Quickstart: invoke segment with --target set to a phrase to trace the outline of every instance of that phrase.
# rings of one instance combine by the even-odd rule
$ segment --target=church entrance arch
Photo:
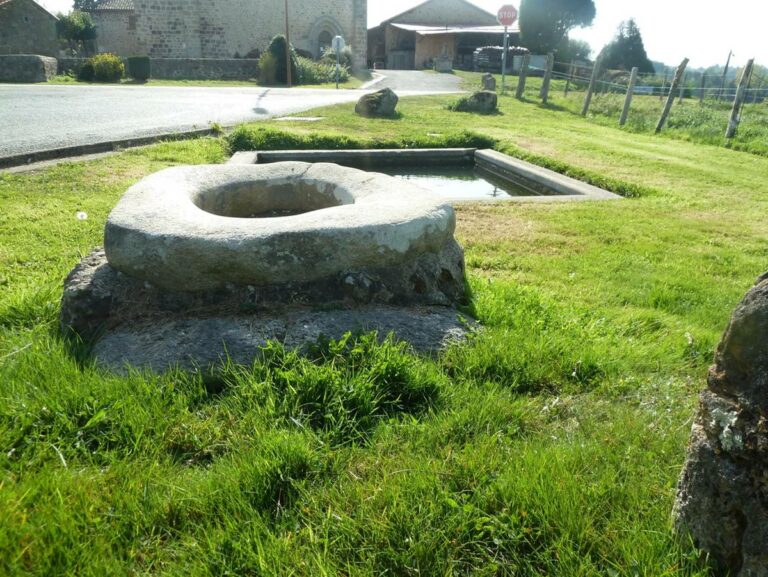
[[[324,51],[331,48],[333,38],[337,35],[343,35],[343,28],[333,17],[323,16],[313,24],[309,37],[311,45],[310,49],[314,57],[318,58],[322,57]]]
[[[318,39],[318,57],[321,57],[328,50],[332,48],[333,35],[330,31],[325,30],[319,34]]]

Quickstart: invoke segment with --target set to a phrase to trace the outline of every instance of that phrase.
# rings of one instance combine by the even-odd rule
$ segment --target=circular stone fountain
[[[109,216],[105,230],[105,247],[90,254],[70,274],[65,284],[61,318],[64,329],[89,339],[106,331],[94,350],[112,368],[128,363],[156,368],[169,364],[200,364],[215,360],[216,343],[222,343],[224,352],[242,351],[239,361],[250,362],[257,347],[272,338],[298,345],[323,335],[336,337],[355,329],[402,332],[414,341],[430,341],[421,328],[433,325],[440,337],[460,329],[451,306],[464,299],[464,253],[454,239],[455,217],[452,207],[433,194],[388,176],[324,163],[285,162],[268,165],[187,166],[167,169],[148,177],[129,189]],[[142,349],[141,342],[163,352],[160,359],[129,351]]]
[[[148,177],[128,191],[111,214],[105,229],[105,249],[108,262],[116,269],[165,289],[192,291],[217,289],[230,283],[257,285],[316,280],[350,270],[396,266],[425,253],[436,253],[453,238],[455,219],[451,206],[413,186],[395,181],[389,176],[328,164],[288,162],[269,165],[189,166],[169,169]]]

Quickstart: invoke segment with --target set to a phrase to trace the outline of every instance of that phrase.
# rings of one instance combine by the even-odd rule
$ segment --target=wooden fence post
[[[630,81],[626,95],[623,110],[620,119],[620,126],[624,126],[626,123],[632,100],[637,79],[639,70],[638,67],[633,67],[631,71]]]
[[[540,97],[543,103],[547,105],[548,97],[555,58],[553,53],[549,53],[547,57],[547,61],[545,73],[542,83],[540,93]]]
[[[660,94],[660,101],[663,101],[664,94],[666,86],[667,76],[668,72],[666,66],[664,68],[664,76]]]
[[[516,92],[516,99],[522,99],[524,93],[527,77],[528,70],[530,59],[530,54],[528,53],[523,56],[520,72],[519,73],[518,82]]]
[[[700,92],[700,98],[699,96],[700,103],[703,103],[705,98],[706,84],[706,73],[702,73],[702,76]]]
[[[658,134],[663,128],[666,122],[674,102],[676,89],[681,82],[689,60],[688,58],[684,58],[679,67],[677,68],[664,109],[656,127],[655,132]]]
[[[734,137],[740,121],[740,117],[747,86],[753,70],[754,59],[750,59],[747,63],[742,73],[735,96],[732,110],[725,137],[729,139]]]
[[[602,58],[598,57],[594,64],[589,86],[585,99],[582,111],[582,116],[586,116],[588,113],[594,91],[598,73]]]
[[[571,82],[575,73],[575,58],[571,63],[569,71],[569,74],[567,78],[564,92],[564,96],[568,96],[569,91]]]
[[[680,84],[679,97],[679,103],[682,104],[684,99],[685,84],[686,76],[685,74],[682,79]]]
[[[717,100],[720,101],[723,97],[726,84],[728,69],[729,71],[730,62],[733,55],[732,50],[729,50],[729,55],[725,67],[723,71],[721,83],[720,88],[717,95]]]

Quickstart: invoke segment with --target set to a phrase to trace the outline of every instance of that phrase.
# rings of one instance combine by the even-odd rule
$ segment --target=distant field
[[[717,101],[710,97],[701,104],[697,97],[683,99],[682,103],[676,99],[666,128],[662,134],[666,137],[731,148],[768,157],[768,101],[755,104],[745,104],[742,114],[742,121],[736,137],[728,141],[724,137],[732,106],[730,101]],[[623,130],[636,133],[653,134],[665,102],[658,96],[634,95],[629,119]],[[597,93],[593,98],[588,117],[589,121],[612,127],[617,127],[625,99],[625,93]],[[565,81],[555,79],[552,83],[549,101],[550,107],[566,110],[574,114],[581,114],[586,86],[571,84],[568,96],[564,95]],[[524,99],[532,105],[540,105],[539,92],[542,78],[531,77],[527,81]],[[480,85],[480,73],[457,72],[464,80],[464,87],[468,89],[478,89]],[[514,94],[518,79],[514,76],[508,76],[507,83],[510,93]],[[497,75],[498,88],[501,88],[501,77]]]
[[[414,356],[393,343],[376,344],[366,337],[321,347],[313,357],[303,359],[274,345],[254,367],[225,367],[218,376],[133,373],[125,378],[106,374],[79,360],[58,336],[57,317],[63,279],[80,258],[101,243],[105,218],[126,188],[142,177],[169,165],[224,162],[229,150],[224,137],[162,144],[87,163],[67,164],[28,174],[0,175],[0,521],[0,575],[209,575],[356,575],[693,576],[710,575],[691,545],[672,534],[670,512],[693,416],[713,350],[737,301],[768,266],[768,158],[685,140],[621,130],[596,116],[586,120],[568,110],[502,97],[499,115],[478,116],[446,110],[455,97],[403,98],[397,120],[366,120],[353,115],[350,104],[315,110],[316,123],[261,123],[240,130],[241,142],[367,141],[411,146],[428,141],[450,143],[480,135],[494,147],[617,190],[629,198],[617,201],[565,204],[461,205],[456,234],[464,245],[475,314],[485,328],[476,338],[433,359]]]

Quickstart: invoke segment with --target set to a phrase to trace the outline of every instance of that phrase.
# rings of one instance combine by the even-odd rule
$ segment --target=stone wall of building
[[[229,59],[151,59],[151,77],[157,79],[213,80],[250,80],[258,77],[258,59]]]
[[[93,13],[93,18],[97,28],[97,52],[107,52],[125,56],[144,55],[139,53],[136,34],[136,19],[133,12],[128,10],[106,10]]]
[[[151,58],[151,79],[197,80],[250,80],[258,77],[258,59],[223,59]],[[86,58],[58,58],[58,74],[70,73],[76,74],[87,60]],[[128,68],[127,58],[123,58],[127,74]]]
[[[0,2],[0,54],[36,54],[55,57],[58,53],[58,41],[56,31],[56,18],[33,0],[11,0],[7,2]]]
[[[272,37],[285,31],[284,0],[134,0],[136,23],[136,52],[162,58],[229,58],[246,55],[255,48],[263,51]],[[316,0],[309,4],[299,4],[293,0],[289,13],[291,41],[295,47],[319,56],[319,39],[321,35],[343,35],[352,48],[356,64],[364,67],[367,41],[366,27],[367,13],[367,0]]]
[[[284,0],[220,0],[216,1],[192,0],[134,0],[136,31],[136,52],[158,58],[229,58],[245,55],[255,49],[263,51],[275,35],[285,33]],[[366,0],[316,0],[309,4],[299,5],[293,1],[289,14],[291,42],[295,47],[320,56],[320,37],[342,35],[352,47],[356,65],[365,66],[367,5]]]

